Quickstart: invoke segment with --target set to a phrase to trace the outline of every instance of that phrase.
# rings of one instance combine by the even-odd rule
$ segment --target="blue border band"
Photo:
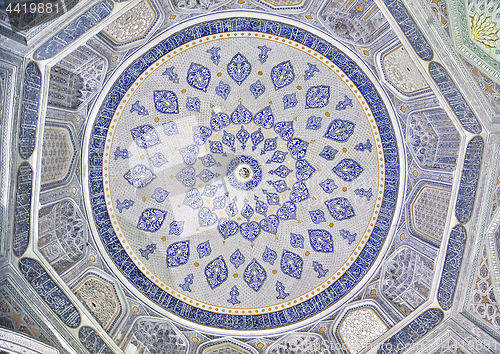
[[[25,67],[24,90],[22,101],[19,134],[19,154],[24,159],[28,159],[32,154],[35,148],[37,126],[38,122],[39,107],[40,101],[41,79],[41,73],[36,63],[31,62]]]
[[[438,86],[451,108],[464,128],[471,133],[477,134],[481,133],[482,128],[475,114],[472,110],[456,85],[444,67],[440,64],[436,62],[431,62],[429,65],[429,73]]]
[[[446,253],[446,257],[438,291],[438,301],[443,310],[449,310],[452,305],[457,283],[465,247],[467,235],[466,229],[461,225],[457,225],[451,231]]]
[[[20,257],[24,254],[29,244],[31,229],[31,214],[32,194],[33,172],[31,166],[28,162],[24,162],[19,166],[17,176],[16,197],[14,222],[14,227],[13,252],[15,256]]]
[[[484,146],[484,141],[481,136],[477,136],[470,140],[467,146],[465,154],[463,168],[461,176],[459,189],[456,202],[455,213],[458,221],[462,224],[466,224],[471,218],[474,208],[475,199],[479,178]]]
[[[23,258],[19,260],[19,268],[22,274],[34,289],[46,303],[69,328],[77,328],[81,322],[81,317],[76,307],[64,292],[37,260],[30,258]]]

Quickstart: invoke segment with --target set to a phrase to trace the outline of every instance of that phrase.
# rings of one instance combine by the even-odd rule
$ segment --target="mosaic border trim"
[[[440,309],[432,308],[422,313],[411,322],[398,332],[383,343],[381,344],[380,349],[376,352],[379,354],[398,354],[403,352],[413,344],[422,338],[442,321],[444,317],[444,313]]]
[[[33,175],[33,171],[30,164],[28,162],[24,162],[18,167],[17,177],[16,196],[14,221],[14,233],[12,249],[15,256],[20,257],[24,254],[30,242],[31,220],[32,189]]]
[[[37,354],[59,354],[59,351],[57,349],[53,348],[46,344],[22,334],[6,329],[0,327],[0,348],[6,351],[14,350],[18,352]]]
[[[37,129],[40,100],[41,81],[42,81],[40,69],[35,62],[30,62],[25,69],[24,83],[22,100],[19,133],[19,154],[24,159],[28,159],[32,154],[35,148],[36,135]]]
[[[67,326],[71,328],[77,328],[81,322],[81,317],[77,308],[64,292],[37,260],[30,258],[23,258],[19,260],[19,269],[25,278],[44,301]]]
[[[477,136],[471,139],[467,145],[457,198],[455,208],[455,214],[457,219],[461,224],[465,224],[470,221],[474,208],[475,199],[479,177],[483,154],[484,145],[484,141],[481,136]]]
[[[78,336],[80,341],[83,345],[90,353],[109,354],[114,354],[115,352],[107,345],[99,334],[91,327],[87,326],[83,326],[79,329]]]
[[[438,86],[441,92],[445,98],[448,104],[460,122],[464,129],[473,134],[479,134],[482,130],[481,124],[458,88],[444,67],[437,62],[431,62],[429,65],[429,74]]]
[[[457,283],[465,247],[467,236],[467,230],[461,225],[457,225],[451,231],[446,253],[445,261],[442,273],[437,296],[440,306],[445,310],[449,310],[452,305]]]
[[[92,210],[98,231],[108,253],[129,281],[154,302],[176,315],[196,323],[223,329],[252,330],[267,329],[292,324],[310,317],[327,308],[344,296],[358,283],[374,262],[383,245],[390,228],[396,205],[399,185],[399,157],[392,122],[379,94],[364,72],[349,58],[337,48],[316,36],[302,29],[276,21],[246,18],[230,18],[199,23],[178,32],[152,48],[129,66],[115,82],[104,101],[94,124],[89,145],[89,184]],[[386,166],[385,189],[380,213],[372,234],[358,257],[353,264],[337,281],[315,296],[290,308],[272,313],[260,315],[230,315],[211,312],[193,307],[172,296],[149,280],[132,262],[120,242],[111,224],[105,201],[102,170],[104,150],[107,133],[115,112],[123,96],[136,79],[157,60],[167,53],[188,42],[205,36],[235,31],[248,31],[271,34],[296,41],[318,52],[338,66],[356,85],[370,107],[380,131]]]

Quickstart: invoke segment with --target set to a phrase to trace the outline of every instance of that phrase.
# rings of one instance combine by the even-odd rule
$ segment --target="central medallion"
[[[253,190],[258,186],[262,179],[262,170],[259,164],[256,160],[249,156],[242,155],[232,160],[231,161],[227,169],[227,177],[230,185],[235,188],[241,190]]]
[[[396,205],[399,179],[399,162],[391,122],[376,89],[358,66],[331,44],[321,41],[330,55],[324,55],[293,39],[258,32],[276,22],[241,19],[244,30],[234,32],[234,36],[206,36],[167,50],[160,44],[144,53],[137,62],[148,62],[148,66],[138,71],[131,63],[123,73],[128,79],[117,79],[97,118],[89,145],[89,186],[96,225],[110,258],[136,288],[161,307],[196,324],[230,330],[251,330],[277,328],[299,322],[334,305],[350,291],[367,273],[384,244]],[[224,31],[226,27],[217,25],[204,32],[186,30],[186,34]],[[307,32],[280,23],[284,33]],[[383,136],[379,131],[378,124],[384,124]]]

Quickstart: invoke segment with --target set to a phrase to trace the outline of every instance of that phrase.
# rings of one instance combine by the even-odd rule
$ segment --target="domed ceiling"
[[[324,50],[319,52],[290,38],[308,36],[319,41],[314,35],[287,24],[266,20],[237,18],[239,30],[218,32],[212,29],[232,20],[219,19],[189,26],[176,36],[183,37],[194,31],[205,34],[166,51],[165,40],[141,52],[140,60],[149,62],[138,70],[132,65],[117,78],[103,102],[89,137],[89,195],[102,196],[91,201],[98,232],[109,256],[131,282],[151,300],[179,315],[171,301],[183,303],[184,319],[217,328],[250,330],[276,328],[302,321],[335,304],[367,274],[384,244],[395,212],[400,172],[396,135],[385,104],[372,81],[342,49],[353,56],[346,48],[323,41]],[[282,35],[276,36],[262,31],[263,26],[276,26]],[[284,320],[291,311],[297,313],[294,319]],[[107,214],[98,213],[105,204]]]
[[[10,5],[0,11],[1,40],[6,50],[0,54],[0,79],[2,139],[2,274],[0,278],[0,347],[15,352],[134,353],[494,353],[499,352],[500,313],[495,295],[498,291],[498,156],[497,119],[499,88],[496,77],[496,5],[485,0],[463,5],[460,1],[281,1],[272,0],[206,1],[107,1],[40,5],[32,12]],[[464,37],[448,24],[448,9],[471,13]],[[462,42],[493,50],[479,61],[462,46]]]

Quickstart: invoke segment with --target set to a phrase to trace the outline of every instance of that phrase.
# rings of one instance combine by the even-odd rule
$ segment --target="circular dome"
[[[141,293],[159,306],[193,324],[225,330],[263,330],[304,323],[326,310],[333,310],[357,284],[364,282],[386,241],[397,204],[400,170],[396,137],[386,107],[375,86],[347,49],[321,39],[309,31],[276,21],[248,18],[231,18],[197,23],[144,48],[112,79],[95,115],[95,122],[89,134],[88,173],[88,198],[103,252]]]

